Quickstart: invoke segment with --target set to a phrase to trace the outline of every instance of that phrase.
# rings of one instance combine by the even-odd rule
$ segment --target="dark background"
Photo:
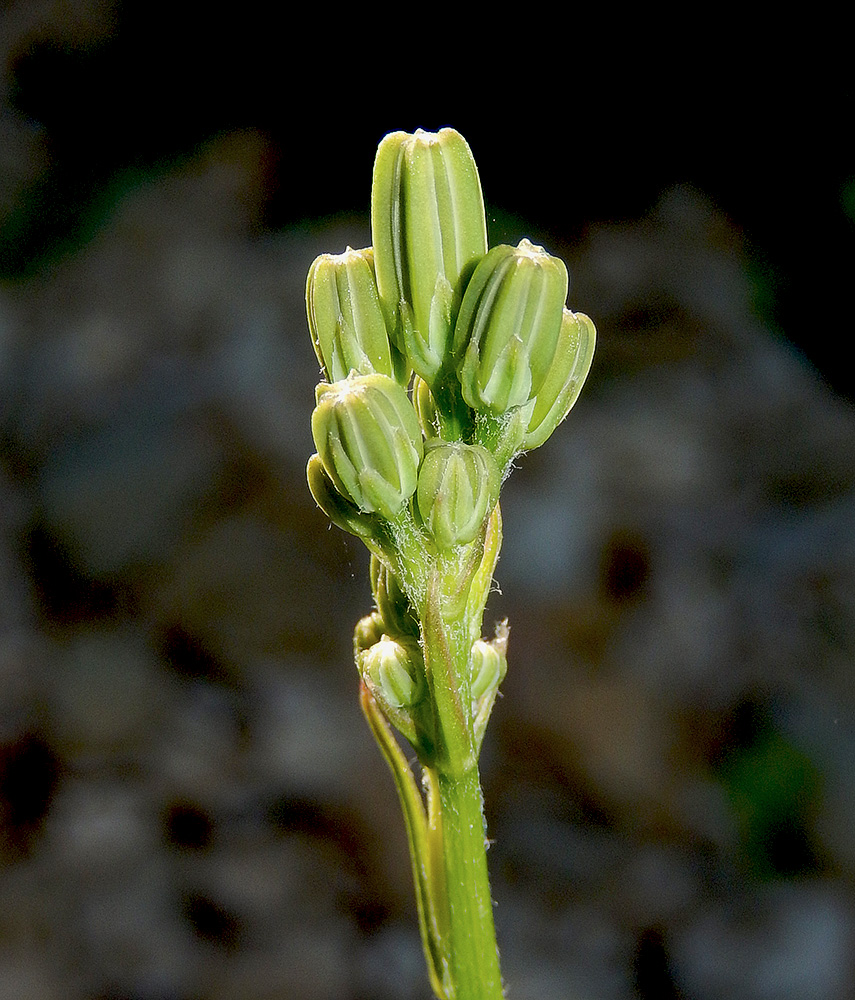
[[[93,204],[119,172],[149,170],[187,153],[209,136],[238,127],[256,127],[271,139],[268,186],[261,225],[277,227],[335,212],[363,212],[373,150],[386,130],[455,126],[475,149],[490,206],[508,208],[540,227],[571,239],[592,222],[639,217],[673,184],[688,182],[706,193],[748,240],[755,265],[771,287],[775,321],[839,392],[853,398],[851,366],[844,363],[852,317],[847,296],[855,251],[851,130],[855,99],[851,77],[829,51],[795,38],[755,37],[724,23],[662,37],[653,25],[639,26],[639,36],[575,35],[583,26],[523,18],[512,24],[457,23],[446,35],[442,12],[401,26],[368,23],[362,11],[306,11],[278,16],[266,3],[243,3],[239,12],[215,16],[202,5],[121,2],[105,36],[76,42],[54,37],[12,52],[12,105],[45,129],[51,153],[51,168],[19,215],[4,228],[1,257],[5,274],[25,270],[92,221]]]

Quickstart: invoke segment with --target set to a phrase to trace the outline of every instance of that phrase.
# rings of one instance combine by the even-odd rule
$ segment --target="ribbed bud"
[[[316,388],[317,405],[312,416],[313,438],[325,470],[341,494],[364,512],[377,513],[388,520],[395,518],[416,489],[418,468],[423,454],[422,438],[416,414],[405,390],[390,377],[380,374],[355,376],[330,384],[322,383]]]
[[[568,286],[567,270],[562,261],[524,239],[515,247],[501,245],[493,248],[479,263],[467,287],[457,318],[453,346],[454,355],[463,357],[460,374],[463,398],[474,409],[500,414],[524,404],[538,393],[546,378],[556,349]]]
[[[351,371],[365,375],[376,371],[394,378],[393,356],[376,286],[372,248],[354,250],[349,247],[340,255],[324,254],[316,258],[308,273],[306,296],[308,320],[314,348],[328,381],[333,382],[346,378]]]
[[[374,167],[371,212],[377,283],[390,334],[397,349],[406,356],[414,371],[430,384],[448,358],[454,321],[465,284],[476,262],[486,253],[487,245],[483,198],[476,165],[466,140],[454,129],[444,128],[438,132],[390,133],[379,144]]]
[[[421,698],[424,691],[424,680],[414,663],[407,649],[400,643],[384,635],[381,640],[364,652],[362,659],[362,676],[380,702],[385,703],[394,709],[407,708],[416,704]]]
[[[471,655],[471,697],[474,703],[479,701],[485,693],[496,688],[503,678],[506,671],[506,661],[501,652],[492,644],[480,639],[473,644]]]
[[[508,632],[507,621],[497,624],[495,640],[489,642],[479,639],[473,645],[471,653],[470,693],[472,701],[473,719],[473,730],[477,747],[480,747],[498,692],[498,688],[507,671],[507,650]]]
[[[585,314],[571,312],[565,309],[560,333],[552,363],[546,377],[535,398],[535,403],[521,447],[526,450],[536,448],[543,444],[567,415],[579,396],[590,369],[595,347],[596,331],[594,324]]]
[[[442,550],[473,541],[497,500],[500,484],[500,474],[493,456],[482,447],[458,442],[449,443],[437,439],[426,442],[424,459],[418,476],[417,501],[419,516]]]

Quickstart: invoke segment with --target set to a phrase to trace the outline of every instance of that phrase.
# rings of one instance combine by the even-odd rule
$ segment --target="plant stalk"
[[[433,574],[421,617],[426,671],[436,713],[437,741],[435,764],[425,768],[431,822],[428,836],[431,854],[430,866],[434,879],[444,879],[434,893],[443,903],[435,909],[441,920],[454,1000],[499,1000],[503,996],[487,867],[484,813],[470,702],[470,672],[471,624],[465,611],[445,617],[442,611],[459,603],[442,592],[439,574]]]
[[[503,995],[486,858],[486,845],[482,798],[478,768],[474,766],[464,774],[451,776],[438,773],[436,777],[439,797],[438,821],[441,828],[442,869],[444,873],[448,921],[447,942],[452,978],[456,989],[455,1000],[501,1000]]]

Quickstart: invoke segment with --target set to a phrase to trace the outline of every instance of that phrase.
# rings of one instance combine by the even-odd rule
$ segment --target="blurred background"
[[[304,481],[316,369],[302,305],[306,270],[316,254],[370,243],[367,214],[374,149],[387,130],[453,125],[468,138],[482,174],[492,244],[529,236],[569,262],[571,306],[593,316],[601,337],[589,385],[569,419],[543,448],[524,457],[502,493],[506,541],[484,627],[510,616],[510,670],[484,746],[483,775],[497,925],[509,995],[516,1000],[838,1000],[855,997],[855,683],[855,390],[849,353],[855,214],[851,87],[801,50],[761,68],[753,41],[699,51],[694,36],[653,49],[641,35],[622,51],[610,33],[544,22],[447,30],[435,22],[369,34],[365,11],[274,12],[252,0],[218,17],[189,3],[31,0],[0,7],[0,998],[15,1000],[428,1000],[402,824],[391,781],[358,710],[350,634],[370,605],[366,553],[316,511]]]

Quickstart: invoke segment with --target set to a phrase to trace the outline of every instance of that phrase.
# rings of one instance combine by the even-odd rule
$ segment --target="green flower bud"
[[[354,655],[358,662],[360,654],[364,652],[378,642],[383,636],[384,631],[382,618],[378,612],[374,611],[359,620],[354,631]]]
[[[480,639],[473,644],[471,655],[471,697],[473,702],[477,702],[489,691],[497,688],[503,678],[506,671],[506,659],[495,645]]]
[[[418,476],[417,503],[420,517],[442,550],[473,541],[497,501],[500,484],[500,473],[492,456],[484,447],[457,442],[449,443],[437,439],[426,442],[424,459]]]
[[[479,263],[466,289],[455,327],[453,354],[462,358],[460,377],[464,401],[474,409],[500,414],[526,403],[538,393],[546,378],[556,349],[568,286],[567,270],[562,261],[524,239],[515,247],[501,245],[493,248]]]
[[[565,308],[561,329],[552,364],[542,385],[535,398],[535,403],[521,447],[527,450],[541,446],[565,418],[578,398],[591,367],[596,338],[595,324],[584,314],[571,312]]]
[[[385,374],[373,374],[364,376],[353,376],[331,384],[322,383],[316,388],[317,405],[312,416],[312,433],[323,467],[341,494],[364,512],[377,513],[388,520],[395,519],[416,489],[418,468],[423,454],[422,436],[415,411],[404,388]]]
[[[362,676],[380,702],[394,709],[408,708],[418,703],[424,692],[424,679],[404,645],[384,635],[381,640],[366,650],[362,657]]]
[[[334,382],[345,378],[353,371],[359,374],[381,373],[391,377],[395,376],[393,357],[376,286],[372,248],[354,250],[349,247],[341,255],[323,254],[314,261],[308,273],[306,296],[308,320],[314,348],[328,381]]]
[[[419,633],[419,623],[408,597],[394,572],[377,555],[372,555],[370,562],[370,580],[378,614],[384,626],[384,631],[391,635],[417,637]]]
[[[496,625],[496,638],[490,642],[479,639],[474,642],[471,653],[470,693],[472,698],[473,726],[476,747],[480,748],[493,707],[498,694],[498,688],[507,671],[507,654],[508,632],[507,620]]]
[[[454,129],[444,128],[435,134],[419,130],[412,134],[397,132],[387,135],[379,145],[374,166],[371,212],[377,283],[390,334],[397,349],[406,356],[414,371],[430,384],[447,360],[454,322],[465,284],[478,260],[487,252],[487,242],[483,198],[476,165],[466,140]]]

